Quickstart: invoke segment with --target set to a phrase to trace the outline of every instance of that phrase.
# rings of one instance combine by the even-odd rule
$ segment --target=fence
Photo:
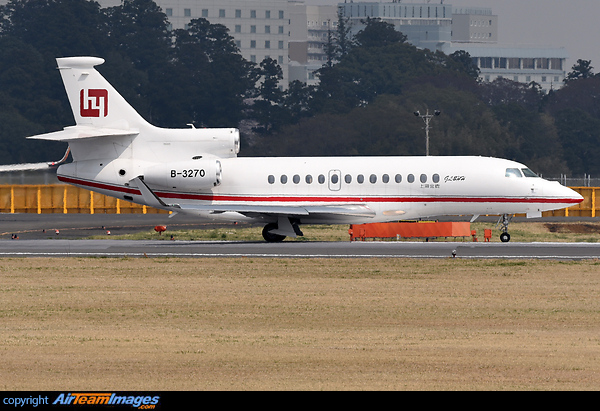
[[[592,178],[591,175],[585,174],[581,177],[569,177],[565,174],[561,174],[559,178],[547,178],[547,180],[552,181],[557,181],[561,184],[565,186],[576,187],[596,187],[600,186],[600,178]]]
[[[60,184],[53,185],[0,185],[0,213],[35,213],[39,214],[50,213],[72,213],[95,214],[99,213],[114,214],[155,214],[168,212],[118,199],[73,186]]]
[[[168,212],[92,192],[78,187],[60,184],[51,185],[0,185],[0,213],[75,213],[94,214],[98,213],[115,214],[155,214]],[[600,187],[571,187],[585,198],[582,203],[566,209],[544,212],[542,216],[591,217],[600,216],[600,205],[596,201],[596,194]]]
[[[549,216],[582,217],[593,217],[600,216],[600,212],[599,205],[596,201],[596,195],[597,191],[600,192],[600,187],[570,187],[583,196],[584,200],[577,205],[565,209],[546,212],[542,213],[544,217]]]

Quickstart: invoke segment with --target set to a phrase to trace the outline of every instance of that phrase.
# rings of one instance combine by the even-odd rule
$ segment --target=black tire
[[[277,228],[278,227],[276,223],[269,223],[264,227],[262,231],[262,235],[265,240],[266,241],[271,243],[278,242],[282,242],[286,237],[286,236],[270,233],[270,231]]]
[[[501,242],[509,242],[510,240],[510,234],[506,232],[504,232],[500,234],[500,238]]]

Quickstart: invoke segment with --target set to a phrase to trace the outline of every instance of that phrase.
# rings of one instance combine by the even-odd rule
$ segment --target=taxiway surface
[[[600,244],[576,243],[453,243],[431,242],[288,242],[273,244],[258,242],[193,241],[129,240],[50,240],[0,240],[0,257],[191,257],[227,257],[318,258],[450,258],[454,255],[458,258],[587,259],[600,259]]]
[[[171,220],[165,215],[140,215],[12,214],[0,214],[0,257],[76,257],[81,256],[114,257],[269,257],[312,258],[368,258],[372,257],[417,258],[470,258],[575,259],[600,259],[600,243],[504,243],[373,241],[365,242],[287,242],[271,244],[262,242],[139,240],[80,240],[85,237],[111,230],[116,234],[150,230],[156,225],[167,225],[174,228],[206,228],[211,226],[198,222],[191,217],[181,216]],[[11,240],[11,233],[19,234],[19,240]],[[55,236],[55,230],[59,230],[60,234]]]

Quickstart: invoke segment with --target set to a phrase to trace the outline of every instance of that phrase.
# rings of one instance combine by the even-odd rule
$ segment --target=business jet
[[[34,136],[28,138],[68,142],[73,162],[60,165],[56,174],[60,181],[128,201],[178,213],[185,213],[212,220],[258,222],[264,224],[263,237],[268,242],[280,242],[286,237],[302,236],[301,224],[349,224],[395,221],[449,215],[474,215],[500,215],[502,242],[510,241],[508,227],[512,214],[523,213],[531,218],[541,217],[542,212],[572,206],[584,200],[578,193],[557,183],[542,179],[523,164],[503,159],[471,156],[379,157],[305,157],[239,158],[240,136],[236,128],[168,129],[155,127],[141,117],[95,68],[105,60],[95,57],[67,57],[56,60],[77,123],[60,131]]]

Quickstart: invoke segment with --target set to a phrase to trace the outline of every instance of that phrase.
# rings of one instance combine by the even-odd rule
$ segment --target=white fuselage
[[[524,177],[522,171],[527,167],[514,161],[484,157],[360,157],[246,158],[233,157],[218,159],[222,167],[221,184],[215,187],[194,190],[194,169],[187,178],[190,182],[185,190],[164,186],[149,186],[165,204],[247,204],[277,206],[335,205],[346,204],[364,205],[374,212],[374,217],[329,215],[326,222],[322,216],[300,218],[300,223],[358,223],[392,221],[444,215],[468,215],[525,213],[533,217],[540,216],[541,212],[568,207],[581,201],[581,196],[570,189],[538,177]],[[58,173],[60,180],[109,195],[144,204],[144,201],[138,189],[126,185],[131,176],[127,171],[124,176],[119,176],[120,165],[113,166],[109,163],[95,170],[87,164],[84,168],[72,163],[60,167]],[[269,221],[269,217],[225,213],[193,212],[205,218],[239,221],[243,219]],[[151,168],[149,164],[136,165],[128,160],[128,165],[137,169]],[[521,176],[507,175],[506,169],[519,169]],[[165,168],[166,180],[171,168],[180,173],[184,171],[174,166]]]

